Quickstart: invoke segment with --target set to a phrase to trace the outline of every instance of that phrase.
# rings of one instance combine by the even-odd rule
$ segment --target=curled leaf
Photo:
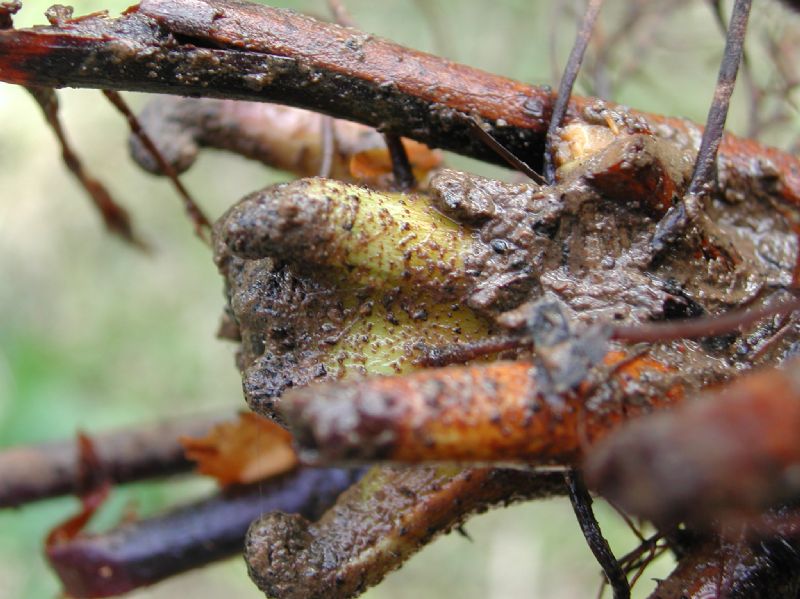
[[[290,433],[270,420],[252,413],[241,413],[237,421],[222,423],[213,428],[207,436],[200,438],[182,437],[181,442],[185,449],[187,458],[198,462],[198,472],[215,478],[221,485],[245,484],[263,480],[291,470],[297,465],[297,457],[292,447],[292,438]]]

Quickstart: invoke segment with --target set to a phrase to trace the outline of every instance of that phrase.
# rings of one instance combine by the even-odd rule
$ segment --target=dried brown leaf
[[[351,176],[367,183],[377,181],[382,177],[392,173],[392,164],[390,154],[385,147],[367,149],[353,154],[350,159],[349,168]],[[442,158],[440,151],[432,150],[423,144],[409,139],[403,138],[402,142],[407,154],[415,176],[419,180],[424,179],[430,171],[441,166]]]
[[[246,484],[269,478],[293,469],[298,463],[297,455],[292,447],[292,438],[290,433],[270,420],[252,413],[241,413],[237,421],[218,424],[207,436],[200,438],[182,437],[181,442],[185,449],[187,458],[198,462],[198,472],[215,478],[222,486],[236,484]]]

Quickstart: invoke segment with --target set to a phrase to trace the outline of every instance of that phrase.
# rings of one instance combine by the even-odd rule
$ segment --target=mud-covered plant
[[[679,561],[673,576],[658,584],[653,596],[796,596],[799,542],[794,531],[794,505],[800,492],[794,436],[798,390],[790,369],[734,381],[743,371],[784,363],[797,341],[794,292],[798,273],[797,205],[800,200],[800,162],[790,154],[721,132],[750,3],[736,1],[725,56],[707,127],[570,94],[600,3],[591,2],[559,92],[533,87],[409,50],[349,28],[266,7],[228,0],[145,0],[117,19],[98,14],[76,19],[62,8],[49,12],[50,27],[14,31],[9,20],[17,5],[5,3],[6,30],[0,33],[0,79],[29,86],[57,130],[51,87],[67,85],[221,97],[225,100],[157,99],[137,122],[113,93],[110,97],[132,122],[134,155],[145,168],[174,177],[190,165],[198,146],[222,147],[308,177],[254,192],[230,208],[215,224],[210,238],[228,298],[223,334],[240,344],[237,359],[249,408],[288,429],[305,464],[352,466],[352,472],[330,471],[321,482],[270,481],[275,506],[297,513],[271,512],[254,521],[247,535],[244,554],[252,579],[270,598],[355,597],[437,535],[492,506],[560,494],[570,495],[585,534],[619,598],[656,553],[670,550]],[[140,572],[138,563],[107,551],[185,517],[178,515],[98,540],[67,539],[51,557],[73,593],[117,592]],[[592,488],[655,525],[657,532],[626,556],[614,558],[594,521],[582,471]],[[536,180],[511,183],[441,168],[438,155],[400,136],[496,163],[509,162]],[[607,62],[621,29],[597,39],[588,70],[594,90],[610,90]],[[288,109],[239,103],[232,100],[277,101],[361,122],[387,133],[388,152],[374,131]],[[624,24],[646,21],[646,8],[634,1],[622,12]],[[182,194],[199,234],[208,224],[190,196]],[[748,81],[753,115],[764,109],[757,83]],[[377,463],[326,509],[339,489],[360,476],[363,463]],[[781,63],[782,90],[793,88],[790,67]],[[92,568],[102,567],[106,584],[92,585]],[[111,229],[134,240],[129,224]],[[303,123],[276,137],[274,127]],[[99,552],[115,563],[86,561]]]

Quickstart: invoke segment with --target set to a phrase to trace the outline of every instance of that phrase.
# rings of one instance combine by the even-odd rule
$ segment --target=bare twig
[[[542,185],[546,184],[545,179],[522,160],[515,155],[499,142],[489,133],[483,128],[483,124],[472,117],[469,121],[471,125],[471,131],[476,138],[482,141],[513,168],[523,173],[536,183]]]
[[[552,147],[555,141],[557,131],[560,127],[566,113],[574,84],[590,39],[592,29],[603,3],[603,0],[589,0],[588,4],[565,69],[561,79],[547,131],[544,154],[544,176],[549,185],[555,183],[555,167]]]
[[[384,137],[390,156],[395,184],[397,188],[403,191],[407,191],[413,188],[416,183],[408,155],[403,145],[401,137],[395,134],[385,133]]]
[[[59,106],[57,95],[52,88],[44,87],[26,86],[28,90],[43,110],[46,121],[56,136],[61,147],[63,162],[87,192],[104,223],[108,231],[142,249],[146,249],[145,244],[135,235],[129,214],[124,208],[115,202],[110,193],[104,185],[87,172],[80,159],[71,146],[67,138],[58,115]]]
[[[681,232],[691,217],[692,205],[697,203],[701,197],[708,194],[717,172],[717,157],[722,139],[730,101],[742,57],[746,30],[752,0],[736,0],[731,17],[727,32],[726,44],[713,99],[708,115],[696,160],[693,175],[683,201],[671,209],[658,225],[653,240],[653,246],[657,254]]]
[[[138,120],[119,93],[111,90],[103,90],[104,95],[119,112],[125,117],[134,136],[136,136],[151,155],[160,169],[170,180],[183,201],[185,209],[194,226],[195,233],[204,241],[208,241],[207,236],[211,227],[211,223],[183,184],[180,180],[176,171],[169,162],[167,162],[150,137],[140,124]]]
[[[571,470],[565,476],[569,497],[578,522],[589,546],[596,559],[601,566],[612,590],[614,599],[626,599],[630,597],[630,588],[625,574],[613,554],[607,541],[603,536],[592,509],[592,499],[586,487],[580,474],[577,470]]]
[[[731,332],[746,327],[771,316],[783,316],[788,315],[800,309],[800,297],[784,302],[754,310],[737,310],[714,316],[656,323],[639,324],[631,326],[617,325],[612,328],[612,337],[630,342],[660,342],[681,339],[688,339],[718,335]]]
[[[51,545],[47,549],[48,560],[59,576],[69,596],[77,598],[115,596],[236,554],[242,551],[247,530],[251,522],[265,513],[276,511],[300,514],[309,518],[317,518],[335,501],[339,494],[359,478],[361,470],[302,469],[281,477],[226,492],[197,503],[180,507],[158,516],[125,524],[105,533],[94,535],[80,535],[73,539]]]
[[[722,138],[730,101],[743,53],[744,41],[751,4],[751,0],[736,0],[727,33],[726,45],[712,104],[707,118],[706,125],[698,154],[692,179],[687,190],[687,195],[696,195],[704,192],[703,189],[712,181],[716,168],[717,153]]]
[[[342,0],[327,0],[328,5],[336,23],[346,27],[357,27],[356,23],[347,9]]]
[[[764,122],[762,112],[762,104],[765,96],[764,91],[758,85],[755,79],[750,58],[746,50],[743,50],[742,54],[740,72],[747,90],[748,112],[748,118],[747,137],[756,138],[762,133]],[[723,35],[727,36],[728,32],[724,17],[724,8],[721,0],[706,0]]]
[[[230,414],[201,416],[107,432],[92,436],[91,441],[105,473],[112,482],[122,483],[188,471],[194,464],[185,458],[179,436],[201,436]],[[0,508],[17,506],[29,502],[71,493],[81,492],[87,483],[80,474],[81,461],[75,441],[63,441],[41,445],[6,449],[0,453]]]

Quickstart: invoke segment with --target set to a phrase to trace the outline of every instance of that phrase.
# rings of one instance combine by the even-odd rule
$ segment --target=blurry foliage
[[[78,429],[89,432],[222,405],[244,406],[231,345],[213,338],[223,303],[222,286],[206,247],[196,240],[168,183],[137,170],[127,158],[125,123],[96,90],[60,91],[66,129],[89,169],[109,185],[117,200],[130,209],[139,232],[154,248],[152,255],[140,254],[104,233],[86,198],[61,165],[57,147],[36,106],[22,89],[0,84],[0,312],[0,446],[70,437]],[[601,578],[567,503],[552,501],[493,512],[466,525],[474,544],[455,534],[439,541],[365,597],[372,599],[448,596],[456,589],[461,598],[582,597],[594,595]],[[569,51],[574,31],[574,2],[531,3],[527,0],[501,0],[491,4],[474,0],[348,0],[347,5],[364,30],[485,69],[536,83],[552,82],[551,47],[561,63]],[[723,41],[705,1],[685,2],[660,20],[647,24],[646,53],[634,27],[609,55],[609,73],[641,55],[644,61],[631,77],[614,85],[612,99],[640,108],[704,121]],[[50,598],[58,589],[41,558],[45,532],[74,508],[75,500],[62,499],[0,514],[0,597]],[[184,179],[213,218],[248,191],[287,177],[236,157],[208,151]],[[234,560],[138,593],[134,597],[260,597],[247,578],[242,560]],[[116,490],[98,525],[110,525],[132,508],[143,515],[209,489],[210,484],[194,482],[168,487],[144,483]],[[779,38],[790,25],[776,16],[779,6],[763,2],[755,12],[748,48],[756,77],[764,85],[776,77],[763,40]],[[633,537],[606,506],[597,509],[613,546],[621,554],[634,545]],[[632,3],[610,0],[601,18],[600,34],[612,32]],[[19,27],[41,23],[48,0],[26,0],[16,23]],[[744,89],[738,86],[730,129],[744,133],[748,120]],[[77,0],[76,14],[108,8],[115,15],[128,4],[119,0]],[[269,2],[325,17],[323,0]],[[766,141],[789,145],[800,128],[793,126]],[[452,163],[484,173],[499,171],[461,158]],[[646,576],[664,576],[670,567],[666,559]],[[145,96],[127,94],[134,107],[143,105]],[[635,594],[642,597],[652,585],[643,580]],[[593,88],[584,77],[577,92]]]

